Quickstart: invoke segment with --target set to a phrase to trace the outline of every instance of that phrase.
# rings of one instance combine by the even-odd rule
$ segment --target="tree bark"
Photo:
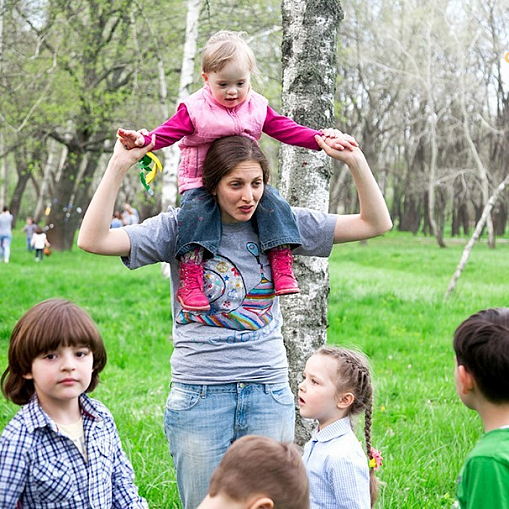
[[[504,179],[495,190],[495,191],[486,204],[472,236],[469,240],[466,245],[459,263],[456,270],[453,275],[446,292],[443,298],[447,299],[454,290],[457,282],[461,275],[468,261],[472,248],[479,238],[494,205],[502,192],[509,183],[509,175],[508,173]]]
[[[199,19],[201,4],[201,0],[188,0],[187,5],[186,28],[180,79],[177,104],[190,95],[192,85],[193,81],[199,23]],[[163,177],[162,202],[162,210],[164,211],[170,206],[176,206],[178,192],[177,185],[177,171],[180,158],[180,152],[177,145],[175,144],[163,150],[165,157],[165,167]]]
[[[187,5],[186,30],[182,62],[179,88],[177,104],[190,95],[190,88],[193,82],[194,66],[199,24],[199,17],[201,5],[201,0],[188,0]],[[176,143],[171,146],[163,149],[165,162],[165,166],[163,175],[162,198],[162,210],[166,211],[168,207],[176,205],[178,192],[177,181],[178,166],[180,161],[180,151]],[[162,275],[169,280],[171,275],[169,264],[163,263],[161,266]]]
[[[330,0],[318,2],[309,0],[282,0],[283,29],[282,53],[283,71],[283,86],[282,101],[284,113],[298,122],[316,129],[334,126],[334,99],[336,76],[337,31],[343,14],[339,1]],[[290,379],[293,392],[297,394],[298,374],[302,372],[305,360],[311,352],[326,342],[327,310],[327,298],[329,293],[328,264],[326,259],[311,257],[296,257],[294,268],[302,294],[281,298],[284,319],[283,334],[288,354]],[[290,204],[328,211],[331,165],[326,155],[291,146],[282,146],[280,150],[280,190]],[[301,420],[297,411],[296,442],[302,444],[309,438],[310,424]]]

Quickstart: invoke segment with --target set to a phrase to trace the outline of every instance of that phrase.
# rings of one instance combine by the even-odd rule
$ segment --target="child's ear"
[[[203,72],[202,73],[202,77],[205,83],[209,82],[208,81],[208,77],[207,73]]]
[[[460,385],[461,393],[466,395],[467,394],[474,389],[475,383],[473,376],[469,373],[463,365],[458,365],[457,370],[458,368],[458,374]]]
[[[337,403],[337,407],[340,409],[344,409],[349,407],[354,401],[355,398],[353,394],[349,392],[342,394]]]
[[[267,497],[263,497],[257,499],[250,504],[247,509],[272,509],[274,508],[274,504],[273,500]]]
[[[29,380],[33,379],[32,373],[26,373],[28,374],[24,374],[21,376],[25,379]]]

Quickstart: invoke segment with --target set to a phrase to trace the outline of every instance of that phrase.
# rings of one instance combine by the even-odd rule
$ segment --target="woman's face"
[[[221,213],[221,219],[223,223],[231,223],[244,222],[250,220],[254,213],[263,194],[264,188],[262,168],[258,162],[252,161],[243,161],[236,166],[230,173],[222,177],[214,193],[216,197]]]

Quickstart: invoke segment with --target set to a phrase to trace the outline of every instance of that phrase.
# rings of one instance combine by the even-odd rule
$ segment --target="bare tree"
[[[509,183],[509,174],[507,174],[504,180],[498,185],[493,194],[489,199],[484,208],[482,215],[477,224],[473,234],[465,246],[462,256],[450,282],[444,297],[448,298],[450,294],[454,291],[456,284],[462,273],[468,261],[472,248],[478,240],[494,205],[501,194]]]

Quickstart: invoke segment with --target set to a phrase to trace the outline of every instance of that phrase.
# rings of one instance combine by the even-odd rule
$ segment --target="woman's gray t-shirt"
[[[223,225],[221,244],[217,255],[205,262],[205,293],[210,300],[211,310],[206,312],[185,312],[175,297],[178,281],[179,264],[175,258],[178,209],[171,209],[139,224],[126,227],[131,243],[130,255],[122,260],[128,268],[132,269],[158,262],[169,262],[171,270],[173,330],[174,351],[171,358],[172,381],[191,384],[217,384],[238,382],[276,383],[288,381],[288,365],[281,332],[282,319],[278,298],[274,296],[270,266],[266,255],[260,252],[258,237],[250,222]],[[293,208],[303,245],[295,250],[295,254],[328,257],[331,251],[337,216],[307,209]]]

